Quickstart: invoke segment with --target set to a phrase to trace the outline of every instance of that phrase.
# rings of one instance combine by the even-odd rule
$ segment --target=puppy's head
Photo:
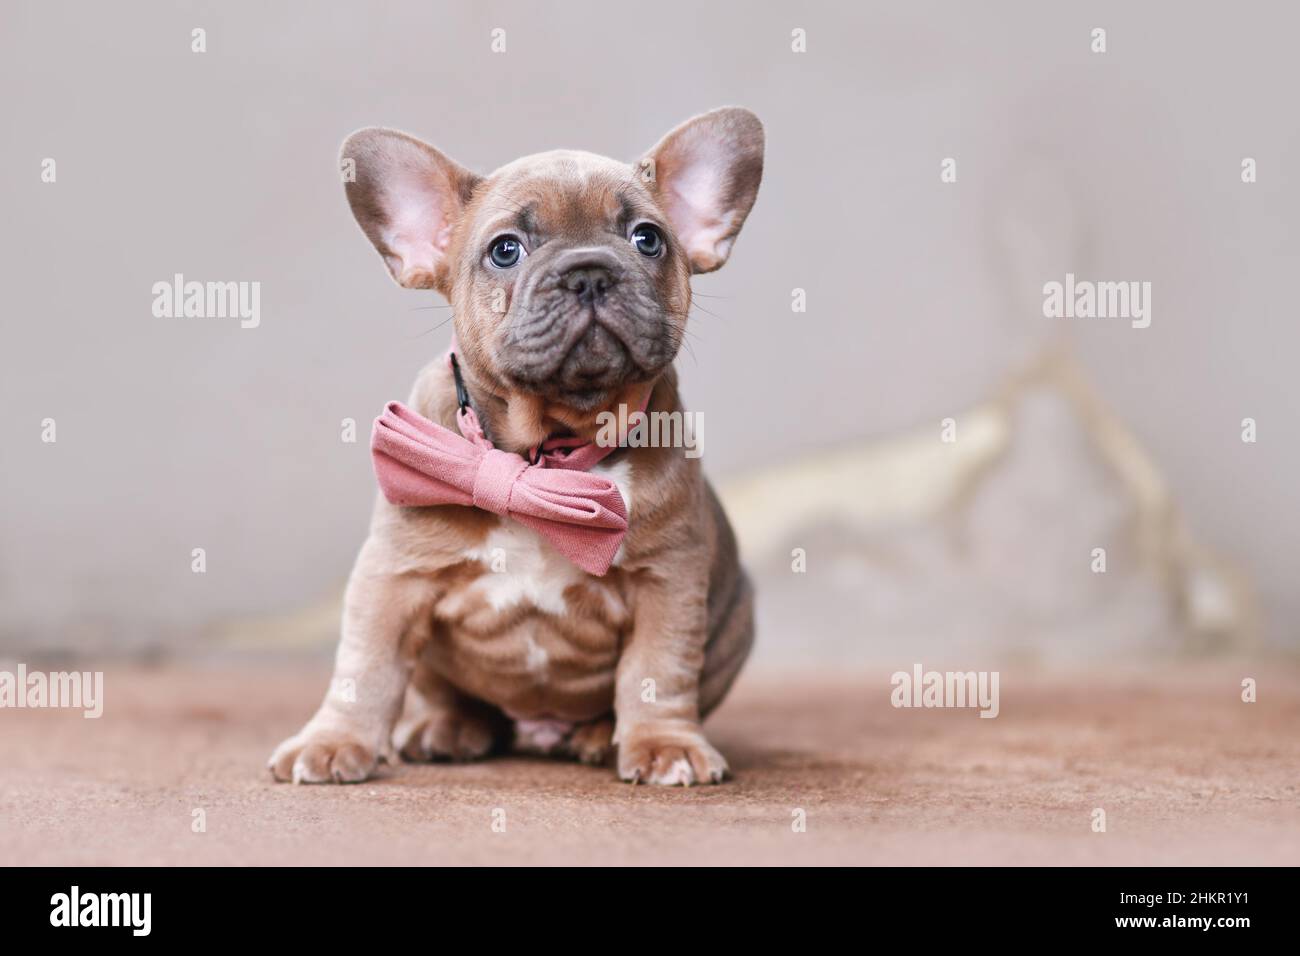
[[[460,350],[476,379],[504,398],[520,392],[581,414],[607,405],[631,386],[654,380],[672,362],[681,343],[690,302],[690,274],[718,269],[725,261],[755,199],[761,177],[764,139],[760,121],[746,109],[727,108],[700,115],[671,131],[637,163],[628,164],[583,152],[557,151],[521,158],[484,177],[471,173],[428,144],[395,130],[372,128],[356,132],[343,145],[342,158],[355,164],[346,192],[357,222],[378,250],[394,279],[405,288],[438,289],[452,304]]]

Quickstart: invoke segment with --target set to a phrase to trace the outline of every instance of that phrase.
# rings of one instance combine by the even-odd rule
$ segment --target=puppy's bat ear
[[[478,178],[431,146],[398,130],[368,127],[352,134],[344,141],[340,156],[348,202],[360,227],[375,246],[396,282],[407,288],[434,288],[446,293],[450,279],[445,257],[454,225],[470,197]]]
[[[639,170],[670,220],[673,232],[684,245],[694,273],[706,273],[717,269],[727,260],[733,244],[755,200],[762,175],[765,132],[757,116],[744,108],[726,107],[696,116],[671,131],[647,154]]]

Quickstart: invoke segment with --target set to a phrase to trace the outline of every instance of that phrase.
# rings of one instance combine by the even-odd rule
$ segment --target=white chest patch
[[[464,552],[466,557],[481,561],[489,569],[471,586],[485,596],[494,610],[501,611],[526,602],[549,614],[564,615],[568,609],[563,595],[567,588],[582,581],[585,573],[558,553],[551,544],[535,532],[509,519],[504,519],[489,534],[481,546]]]
[[[550,543],[535,532],[509,519],[502,519],[499,525],[491,531],[481,546],[463,552],[465,557],[482,562],[488,570],[473,583],[472,588],[484,595],[494,610],[499,611],[527,603],[546,613],[563,615],[568,611],[564,595],[567,588],[582,582],[588,576],[558,552]],[[592,471],[610,477],[620,489],[629,518],[632,511],[630,463],[620,462],[612,465],[598,464]],[[530,659],[534,666],[545,666],[545,652],[538,648],[543,660]],[[612,563],[619,566],[625,552],[621,546]]]

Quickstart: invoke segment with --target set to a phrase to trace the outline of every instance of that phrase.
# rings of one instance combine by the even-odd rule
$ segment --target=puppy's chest
[[[442,670],[458,685],[522,716],[587,709],[593,699],[612,693],[613,676],[623,637],[631,624],[631,612],[618,557],[607,575],[598,578],[585,573],[563,556],[541,535],[509,519],[501,519],[478,543],[464,550],[460,575],[435,608],[436,627],[432,651]],[[611,470],[629,507],[630,491],[625,475]]]

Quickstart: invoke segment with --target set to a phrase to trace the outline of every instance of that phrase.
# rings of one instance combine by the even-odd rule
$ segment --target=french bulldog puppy
[[[615,747],[622,780],[672,785],[721,782],[728,763],[706,738],[700,722],[722,700],[747,656],[753,639],[752,595],[726,518],[695,457],[673,447],[633,447],[628,442],[590,469],[613,480],[626,508],[627,531],[606,574],[588,573],[559,553],[545,537],[508,516],[460,503],[411,508],[380,497],[348,586],[333,681],[316,715],[275,750],[268,765],[277,780],[307,783],[360,782],[399,753],[408,760],[472,759],[512,747],[604,764]],[[678,125],[634,165],[579,151],[553,151],[519,159],[486,176],[475,175],[419,139],[391,129],[365,128],[346,139],[341,156],[356,167],[345,189],[353,213],[396,281],[405,288],[437,290],[452,303],[460,390],[446,355],[422,370],[407,404],[416,414],[455,431],[462,394],[493,447],[526,458],[547,440],[596,441],[602,411],[682,412],[673,362],[683,340],[691,298],[690,276],[723,266],[756,198],[763,166],[764,128],[748,110],[723,107]]]

